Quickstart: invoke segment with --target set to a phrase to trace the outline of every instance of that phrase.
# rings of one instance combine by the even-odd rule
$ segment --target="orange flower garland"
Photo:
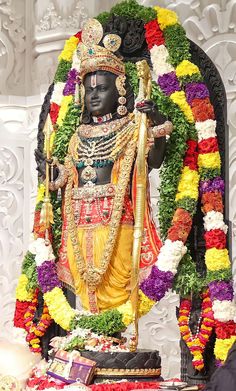
[[[34,323],[34,319],[37,308],[38,302],[38,295],[39,291],[37,288],[33,299],[29,304],[28,308],[24,315],[24,327],[27,332],[26,340],[29,344],[31,351],[37,353],[41,352],[40,341],[40,337],[42,337],[52,322],[52,318],[49,314],[48,307],[44,303],[42,314],[40,319],[37,324]]]
[[[203,298],[201,316],[200,314],[201,323],[200,328],[194,336],[192,333],[189,326],[189,321],[191,310],[191,299],[185,299],[181,301],[178,322],[181,335],[183,339],[186,343],[189,349],[193,356],[192,362],[195,368],[199,371],[204,368],[203,353],[211,335],[214,325],[214,318],[212,309],[212,305],[208,289],[202,296]]]

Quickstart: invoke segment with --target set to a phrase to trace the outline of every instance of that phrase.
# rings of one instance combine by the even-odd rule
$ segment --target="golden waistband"
[[[115,195],[115,185],[112,184],[96,185],[93,183],[88,183],[83,186],[84,187],[78,188],[78,187],[73,189],[72,192],[72,199],[78,200],[82,199],[91,200],[98,198],[107,197],[114,197]]]

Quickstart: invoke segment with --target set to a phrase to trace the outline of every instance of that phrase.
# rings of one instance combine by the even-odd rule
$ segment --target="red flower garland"
[[[207,231],[204,233],[204,237],[206,244],[206,248],[208,249],[212,248],[223,249],[226,247],[226,234],[220,229],[213,229],[215,230]]]
[[[164,35],[163,35],[162,31],[161,31],[158,23],[157,20],[153,20],[144,25],[146,31],[145,32],[145,36],[149,51],[155,45],[159,46],[165,43]]]
[[[16,303],[14,317],[13,323],[14,321],[14,326],[20,328],[24,329],[25,328],[24,319],[24,315],[28,309],[29,303],[28,301],[22,301],[16,300]]]

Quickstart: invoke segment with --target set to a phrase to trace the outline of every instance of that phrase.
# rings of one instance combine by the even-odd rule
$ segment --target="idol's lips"
[[[98,100],[93,100],[95,101],[91,101],[91,105],[94,106],[100,104],[100,101]]]

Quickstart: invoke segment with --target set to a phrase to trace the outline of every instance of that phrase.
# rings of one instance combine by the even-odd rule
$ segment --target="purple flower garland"
[[[164,296],[168,289],[170,289],[172,286],[174,276],[172,272],[168,271],[169,272],[160,271],[157,266],[154,265],[148,278],[143,281],[140,285],[140,288],[145,295],[149,298],[155,301],[157,301],[161,300]]]
[[[43,293],[50,291],[56,287],[57,287],[61,288],[62,286],[57,276],[57,270],[55,262],[52,260],[48,260],[41,263],[43,264],[37,267],[38,281],[40,286]]]
[[[217,300],[221,301],[225,300],[232,301],[234,296],[232,282],[220,281],[214,281],[210,283],[209,284],[209,289],[210,293],[211,301]]]
[[[200,181],[199,187],[199,191],[202,197],[203,193],[210,192],[218,191],[222,193],[222,195],[224,194],[224,190],[225,186],[224,187],[224,182],[221,177],[217,177],[212,180],[210,180]]]
[[[63,95],[66,96],[73,95],[75,94],[76,84],[78,81],[79,83],[78,77],[78,73],[76,69],[71,69],[68,73],[68,78],[65,86],[63,91]]]

